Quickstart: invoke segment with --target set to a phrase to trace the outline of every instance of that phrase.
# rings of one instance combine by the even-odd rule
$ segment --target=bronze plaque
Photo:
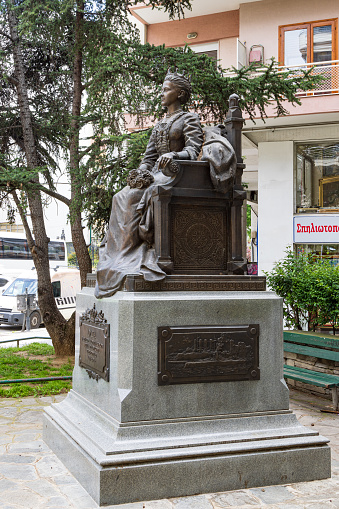
[[[259,359],[259,324],[241,326],[158,327],[158,385],[190,383],[250,380],[260,380]]]
[[[226,245],[225,241],[226,237],[226,216],[225,209],[215,208],[210,207],[203,210],[193,207],[181,206],[177,205],[172,207],[171,250],[171,257],[174,263],[175,269],[191,271],[195,269],[204,270],[216,270],[225,271],[227,268]]]
[[[94,304],[92,309],[88,309],[80,316],[80,346],[79,365],[85,369],[90,377],[96,379],[102,378],[108,382],[109,378],[110,340],[110,326],[107,322],[102,311],[97,311]]]

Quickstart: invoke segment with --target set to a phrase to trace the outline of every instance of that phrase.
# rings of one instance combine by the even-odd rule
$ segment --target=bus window
[[[65,260],[65,246],[64,242],[50,241],[48,247],[48,251],[49,259],[52,260]]]
[[[2,238],[1,241],[0,258],[12,258],[29,259],[33,259],[28,247],[26,239],[20,239]]]

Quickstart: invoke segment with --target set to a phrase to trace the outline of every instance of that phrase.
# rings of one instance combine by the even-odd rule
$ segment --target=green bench
[[[301,331],[284,331],[284,351],[296,353],[321,359],[326,359],[339,362],[339,337],[321,334]],[[291,379],[312,385],[331,389],[334,410],[339,410],[339,376],[323,373],[308,369],[286,365],[284,365],[284,378]]]

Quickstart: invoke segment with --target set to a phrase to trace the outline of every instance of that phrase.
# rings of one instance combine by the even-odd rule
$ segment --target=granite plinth
[[[102,310],[110,325],[110,382],[93,380],[77,362],[74,370],[73,389],[62,403],[53,405],[45,412],[44,437],[48,444],[83,485],[98,504],[105,505],[171,497],[325,478],[330,476],[330,451],[327,440],[314,431],[301,426],[288,408],[288,390],[282,376],[282,301],[270,292],[213,292],[147,293],[119,292],[113,297],[99,301],[94,298],[93,289],[84,288],[77,298],[77,316],[96,303],[97,310]],[[259,356],[260,380],[250,380],[158,386],[158,378],[157,327],[186,326],[244,325],[259,323]],[[76,360],[79,354],[79,331],[77,327],[76,342]]]

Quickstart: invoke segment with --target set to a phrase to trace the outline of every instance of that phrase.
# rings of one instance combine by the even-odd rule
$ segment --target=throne
[[[234,149],[236,160],[236,168],[232,185],[226,193],[216,191],[210,175],[210,166],[208,162],[177,160],[178,170],[170,184],[155,186],[152,196],[154,215],[154,246],[158,264],[168,276],[163,280],[155,282],[145,281],[142,276],[132,275],[127,276],[124,287],[126,291],[172,290],[265,290],[265,278],[245,275],[247,271],[246,260],[244,256],[245,240],[242,215],[242,208],[246,195],[241,182],[244,166],[241,154],[241,132],[244,120],[238,103],[238,95],[232,94],[229,100],[229,109],[224,126],[220,126],[222,135],[228,140]]]

